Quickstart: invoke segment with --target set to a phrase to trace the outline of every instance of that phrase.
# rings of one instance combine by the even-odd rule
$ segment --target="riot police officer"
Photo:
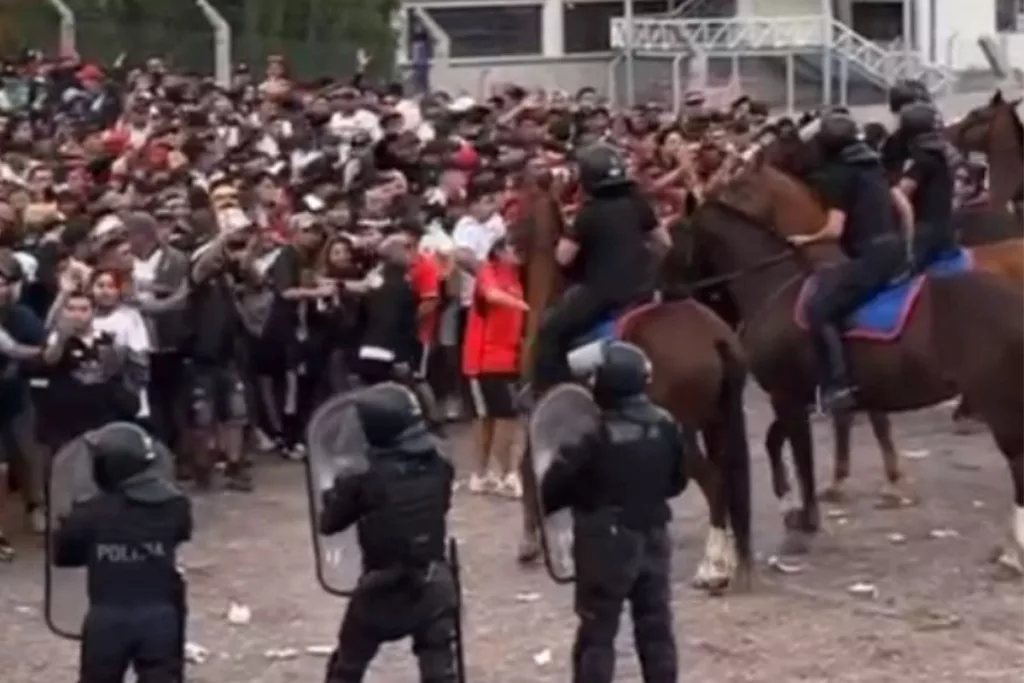
[[[931,96],[923,82],[917,79],[904,79],[896,82],[888,91],[888,103],[890,111],[896,118],[905,106],[918,102],[928,103],[932,101]],[[902,131],[897,117],[897,127],[881,146],[882,163],[891,180],[895,181],[899,177],[908,154],[908,141],[904,131]]]
[[[328,664],[326,683],[360,683],[381,644],[411,636],[423,683],[456,683],[458,598],[451,567],[445,562],[446,516],[450,506],[454,472],[429,433],[417,401],[409,389],[394,383],[383,383],[368,390],[354,405],[369,447],[370,468],[359,475],[339,473],[332,488],[324,493],[319,529],[323,535],[339,533],[356,523],[363,560],[363,571],[341,625],[338,644]]]
[[[891,207],[888,183],[878,155],[859,139],[858,126],[848,113],[833,111],[823,117],[817,139],[825,163],[819,189],[825,201],[827,216],[825,224],[816,234],[791,236],[790,241],[799,246],[822,240],[836,240],[849,260],[837,265],[826,277],[820,278],[819,285],[807,305],[807,318],[822,376],[822,404],[833,412],[849,410],[854,404],[853,388],[850,382],[842,336],[843,319],[870,297],[880,290],[898,273],[905,262],[905,244],[896,225]]]
[[[89,607],[82,631],[80,678],[81,683],[109,683],[123,680],[129,666],[133,666],[139,683],[183,682],[186,608],[184,583],[176,567],[177,547],[191,538],[192,522],[190,502],[174,482],[172,462],[166,449],[135,424],[117,421],[81,436],[92,457],[93,479],[102,493],[75,505],[59,526],[54,541],[54,564],[60,567],[87,567]]]
[[[911,208],[913,224],[913,259],[915,268],[922,270],[943,253],[957,248],[952,221],[955,176],[954,172],[955,154],[951,145],[942,137],[939,127],[939,113],[933,105],[927,102],[918,102],[905,105],[899,114],[900,129],[906,137],[909,156],[895,190]]]
[[[580,149],[577,158],[581,185],[587,196],[571,228],[556,246],[556,261],[569,271],[573,283],[547,313],[538,333],[533,379],[533,396],[539,396],[552,386],[569,378],[564,358],[570,343],[608,316],[651,297],[654,290],[654,257],[647,243],[652,238],[666,248],[672,243],[668,231],[660,227],[651,205],[640,194],[629,176],[625,160],[617,149],[607,144],[599,143]]]
[[[576,571],[575,611],[580,619],[573,654],[573,683],[612,683],[615,660],[614,642],[624,602],[630,601],[637,650],[645,683],[674,683],[677,679],[677,654],[672,625],[670,585],[671,544],[666,527],[672,515],[667,500],[682,493],[687,482],[680,430],[672,418],[650,401],[645,392],[650,378],[650,363],[641,349],[618,340],[607,344],[594,377],[593,396],[602,412],[598,429],[576,446],[563,449],[541,480],[541,501],[546,514],[568,507],[573,510],[574,552]]]

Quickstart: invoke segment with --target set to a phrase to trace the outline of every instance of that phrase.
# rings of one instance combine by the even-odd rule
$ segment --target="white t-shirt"
[[[371,112],[363,109],[358,109],[350,115],[345,115],[339,112],[333,114],[328,124],[328,130],[346,143],[351,141],[357,132],[362,131],[368,133],[372,140],[376,141],[383,137],[378,117]]]
[[[478,221],[470,215],[466,215],[459,219],[454,228],[452,238],[456,249],[465,249],[471,252],[478,261],[483,261],[494,244],[506,234],[506,226],[504,220],[500,214],[496,213],[483,223]],[[475,278],[467,274],[463,273],[462,291],[460,296],[463,306],[469,306],[472,300]]]
[[[153,350],[148,330],[141,314],[137,309],[129,306],[119,306],[109,313],[96,315],[93,322],[93,329],[97,332],[106,332],[112,335],[116,346],[124,347],[134,354],[141,356],[148,355]],[[140,404],[138,417],[148,417],[150,413],[147,393],[144,388],[139,391],[139,400]]]

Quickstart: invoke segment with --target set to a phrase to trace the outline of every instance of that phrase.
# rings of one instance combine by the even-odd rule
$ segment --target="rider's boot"
[[[852,410],[856,403],[853,386],[850,381],[844,343],[840,330],[834,325],[828,324],[821,327],[815,337],[815,349],[823,371],[822,402],[822,407],[831,414],[844,413]]]

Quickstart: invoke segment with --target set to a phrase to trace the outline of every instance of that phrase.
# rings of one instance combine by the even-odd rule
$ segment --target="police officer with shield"
[[[123,680],[130,666],[134,668],[139,683],[178,683],[184,680],[184,657],[186,608],[184,583],[176,565],[177,548],[192,537],[191,504],[162,466],[167,450],[134,424],[117,421],[81,436],[92,459],[92,475],[100,494],[74,504],[69,514],[61,520],[52,540],[52,562],[58,567],[86,567],[89,605],[83,625],[79,679],[81,683],[109,683]]]
[[[844,319],[858,306],[883,288],[904,266],[906,259],[905,243],[896,225],[891,207],[889,187],[878,155],[860,139],[858,125],[846,111],[832,111],[823,117],[816,139],[825,161],[825,167],[818,188],[824,199],[827,212],[825,223],[817,233],[790,236],[790,241],[798,247],[824,240],[836,240],[849,260],[837,265],[820,278],[807,306],[807,319],[820,366],[823,407],[832,412],[845,412],[855,405],[854,391],[850,380],[842,334]]]
[[[420,678],[424,683],[459,683],[461,676],[461,647],[459,629],[459,594],[455,567],[446,562],[447,513],[450,507],[454,471],[429,433],[416,397],[408,388],[389,381],[363,390],[361,396],[353,401],[368,448],[369,468],[357,473],[341,471],[330,489],[324,492],[318,530],[324,535],[339,533],[356,523],[364,568],[341,624],[338,644],[327,666],[326,683],[360,683],[381,644],[411,636],[419,664]]]
[[[575,610],[580,620],[573,652],[573,683],[611,683],[614,676],[615,656],[614,643],[623,606],[629,600],[638,654],[645,683],[676,683],[678,663],[672,624],[670,584],[671,543],[666,526],[672,516],[667,501],[683,492],[687,482],[681,433],[675,422],[645,395],[651,372],[649,360],[637,346],[617,341],[608,343],[594,375],[593,396],[602,413],[597,429],[576,445],[564,447],[540,480],[541,504],[546,515],[570,507],[573,513],[573,553],[576,570]]]

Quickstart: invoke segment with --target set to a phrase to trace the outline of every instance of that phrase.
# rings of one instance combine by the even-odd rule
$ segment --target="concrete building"
[[[623,0],[406,0],[404,20],[424,26],[433,40],[432,80],[440,88],[477,95],[502,82],[572,91],[587,84],[607,91],[619,100],[676,97],[690,87],[714,88],[738,82],[744,90],[791,106],[877,100],[887,84],[900,77],[922,77],[937,94],[950,93],[976,73],[990,73],[993,66],[1024,68],[1024,0],[633,0],[632,51]]]

